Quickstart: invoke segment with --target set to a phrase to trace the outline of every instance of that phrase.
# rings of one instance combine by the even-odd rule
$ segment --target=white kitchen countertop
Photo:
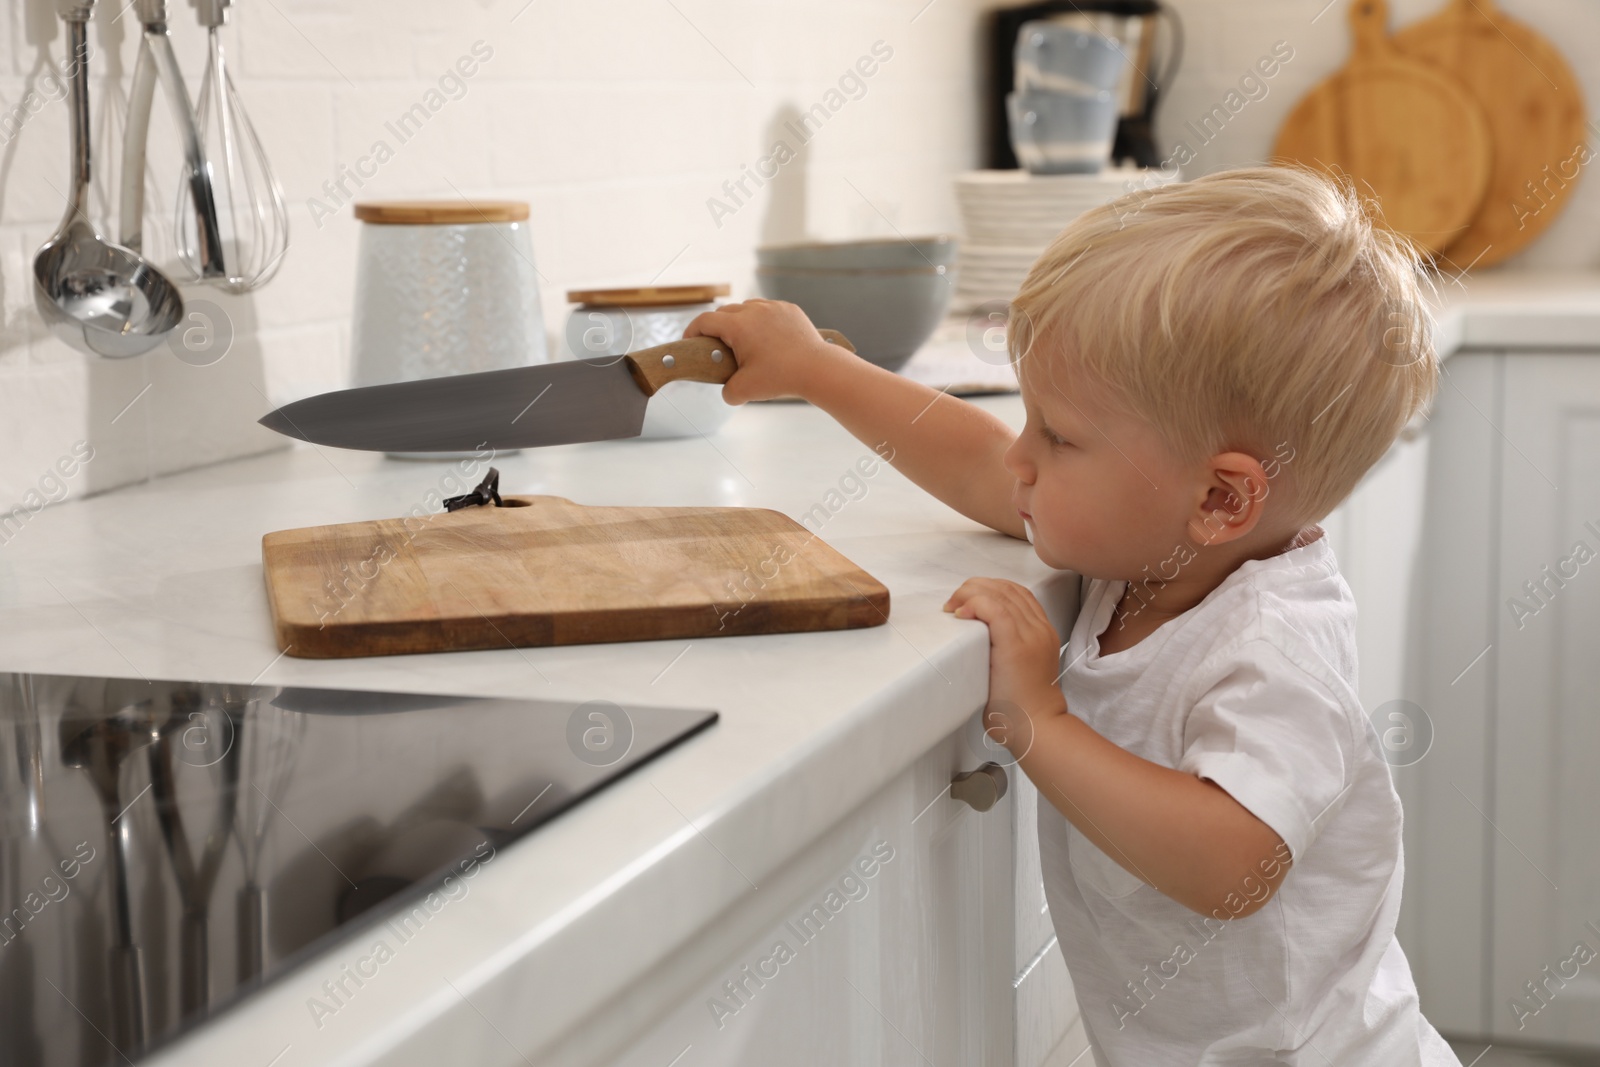
[[[281,658],[275,648],[260,566],[260,536],[273,530],[405,514],[452,469],[448,462],[411,462],[305,445],[170,476],[39,513],[0,551],[0,669],[539,698],[717,708],[719,723],[499,853],[474,880],[467,903],[442,910],[414,943],[319,1030],[306,1004],[326,980],[370,949],[365,937],[268,987],[219,1025],[202,1029],[152,1062],[264,1064],[287,1044],[280,1067],[309,1062],[375,1062],[416,1027],[445,1020],[466,1063],[476,1042],[500,1042],[476,1012],[482,1009],[517,1047],[530,1055],[700,929],[797,851],[977,712],[986,698],[988,647],[985,625],[942,613],[941,602],[969,575],[993,575],[1024,582],[1048,603],[1067,605],[1078,578],[1043,565],[1026,542],[986,529],[940,504],[882,461],[850,500],[858,460],[876,455],[820,411],[802,403],[747,404],[711,437],[585,443],[496,458],[502,493],[552,493],[584,504],[765,507],[799,518],[836,490],[844,503],[816,532],[891,590],[887,625],[842,631],[332,660]],[[1016,427],[1024,420],[1015,395],[977,401]]]
[[[1445,356],[1459,349],[1531,348],[1536,349],[1583,348],[1600,349],[1600,271],[1549,270],[1527,271],[1491,271],[1457,278],[1449,271],[1437,280],[1438,350]]]
[[[1549,270],[1531,271],[1488,271],[1478,275],[1463,275],[1448,269],[1437,277],[1429,300],[1437,319],[1436,346],[1443,359],[1460,350],[1530,348],[1551,349],[1600,347],[1600,271]],[[951,315],[900,373],[936,388],[956,383],[978,392],[1015,389],[1016,377],[1005,361],[1002,336],[985,329],[993,323],[975,313],[971,316]],[[983,359],[973,359],[974,346],[984,346]]]
[[[0,552],[0,670],[163,678],[716,707],[718,724],[499,853],[474,880],[466,905],[443,909],[420,937],[319,1030],[305,1002],[368,948],[359,937],[312,962],[157,1056],[154,1063],[330,1063],[400,1062],[400,1044],[421,1027],[448,1035],[460,1063],[508,1040],[527,1058],[682,946],[796,852],[974,715],[987,696],[987,628],[941,612],[944,597],[973,574],[1011,578],[1035,590],[1059,626],[1077,589],[1077,576],[1045,567],[1025,542],[988,530],[944,507],[883,462],[856,500],[841,483],[872,450],[808,404],[747,404],[710,438],[586,443],[497,458],[503,493],[553,493],[584,504],[767,507],[799,519],[835,489],[848,501],[816,532],[891,590],[889,623],[861,630],[336,660],[299,660],[276,653],[260,568],[260,536],[272,530],[401,515],[440,487],[450,462],[415,463],[305,445],[187,472],[41,511]],[[1600,348],[1600,273],[1488,274],[1441,285],[1441,352],[1461,347]],[[974,400],[1017,428],[1024,422],[1019,397],[1004,394]]]

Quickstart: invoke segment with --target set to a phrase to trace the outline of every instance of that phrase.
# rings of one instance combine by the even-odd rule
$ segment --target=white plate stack
[[[1153,189],[1177,179],[1164,176],[1159,170],[1126,165],[1092,174],[1034,175],[1025,170],[990,170],[967,172],[956,177],[956,190],[965,233],[961,248],[956,290],[952,299],[952,310],[965,313],[991,301],[1008,301],[1015,295],[1036,259],[1062,230],[1081,213],[1129,193]]]

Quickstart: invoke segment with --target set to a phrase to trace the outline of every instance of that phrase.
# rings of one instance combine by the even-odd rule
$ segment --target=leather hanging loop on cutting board
[[[448,512],[273,532],[263,537],[263,566],[279,649],[292,656],[322,658],[848,629],[888,622],[888,589],[789,516],[763,508],[584,506],[554,495],[505,495],[501,507],[470,507]]]
[[[1441,12],[1396,33],[1392,42],[1403,54],[1426,61],[1454,77],[1470,92],[1485,114],[1493,144],[1493,162],[1487,195],[1470,224],[1442,253],[1460,269],[1496,264],[1526,247],[1548,228],[1565,204],[1587,155],[1586,113],[1580,84],[1569,65],[1549,40],[1499,10],[1493,0],[1451,0]]]
[[[1385,0],[1353,0],[1350,11],[1352,50],[1347,66],[1323,81],[1295,106],[1282,127],[1273,150],[1274,159],[1298,162],[1333,175],[1348,175],[1363,194],[1369,190],[1380,202],[1382,224],[1410,239],[1424,255],[1437,254],[1465,231],[1485,198],[1493,165],[1490,129],[1482,110],[1468,90],[1446,74],[1397,50],[1387,33],[1388,8]]]

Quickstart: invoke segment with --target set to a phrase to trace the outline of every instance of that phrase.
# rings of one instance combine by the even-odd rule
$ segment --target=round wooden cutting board
[[[1273,159],[1299,162],[1333,175],[1348,175],[1364,193],[1368,187],[1381,203],[1383,225],[1411,239],[1422,253],[1433,255],[1448,246],[1471,224],[1487,191],[1492,164],[1490,130],[1481,109],[1468,91],[1443,72],[1399,52],[1388,37],[1386,0],[1354,0],[1351,6],[1352,54],[1347,66],[1322,82],[1298,103],[1279,132]]]
[[[1547,39],[1497,9],[1494,0],[1451,0],[1441,13],[1412,25],[1392,37],[1394,46],[1410,57],[1426,61],[1459,80],[1481,106],[1490,128],[1494,148],[1490,184],[1482,205],[1466,230],[1444,249],[1444,255],[1461,269],[1497,263],[1529,245],[1554,221],[1571,192],[1586,154],[1585,108],[1579,83],[1563,57]]]

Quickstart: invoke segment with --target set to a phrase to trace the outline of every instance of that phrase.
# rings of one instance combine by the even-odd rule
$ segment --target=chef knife
[[[288,436],[331,447],[385,452],[451,452],[512,449],[634,437],[642,432],[648,398],[671,380],[725,383],[738,367],[730,346],[714,337],[693,337],[626,354],[557,361],[523,367],[345,389],[312,396],[277,408],[259,420],[262,425]],[[854,346],[838,331],[820,330],[825,340],[854,352]]]

